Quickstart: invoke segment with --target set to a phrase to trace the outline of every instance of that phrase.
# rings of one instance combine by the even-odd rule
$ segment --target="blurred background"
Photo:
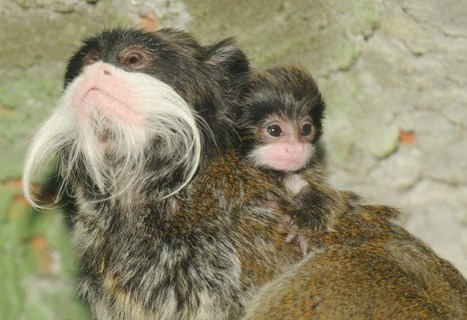
[[[467,2],[454,0],[379,0],[247,0],[8,0],[0,2],[0,319],[90,319],[87,309],[74,295],[76,266],[70,240],[69,219],[59,210],[34,212],[22,198],[20,187],[24,154],[38,125],[48,116],[61,92],[62,80],[67,60],[77,48],[81,38],[105,27],[139,25],[152,30],[160,25],[181,28],[191,32],[204,44],[232,36],[236,37],[255,65],[265,67],[281,63],[301,64],[312,71],[328,103],[323,146],[325,153],[324,164],[335,187],[357,191],[370,202],[392,205],[404,210],[401,223],[467,275]],[[41,187],[45,177],[38,177],[37,186]]]

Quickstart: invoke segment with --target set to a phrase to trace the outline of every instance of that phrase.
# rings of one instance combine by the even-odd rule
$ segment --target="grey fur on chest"
[[[121,213],[89,210],[92,205],[84,203],[75,223],[74,232],[74,240],[81,252],[80,293],[89,301],[93,301],[94,313],[101,319],[205,319],[217,314],[219,319],[229,319],[232,314],[237,314],[240,306],[232,301],[239,302],[241,292],[240,283],[241,265],[231,236],[224,228],[218,228],[217,233],[208,232],[201,226],[188,226],[183,230],[184,218],[178,223],[173,219],[169,221],[144,215],[156,215],[157,203],[151,211],[132,212],[133,217],[121,219]]]

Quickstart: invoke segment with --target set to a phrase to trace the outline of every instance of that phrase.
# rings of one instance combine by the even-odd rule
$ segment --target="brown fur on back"
[[[390,220],[397,216],[397,211],[391,207],[372,205],[362,205],[340,217],[331,231],[317,232],[311,242],[312,252],[305,260],[263,288],[247,309],[246,319],[441,319],[467,319],[467,282],[457,270],[447,261],[439,257],[426,245]]]

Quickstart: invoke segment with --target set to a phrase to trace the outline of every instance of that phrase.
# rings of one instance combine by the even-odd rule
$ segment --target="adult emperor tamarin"
[[[54,153],[58,153],[60,173],[67,188],[76,200],[77,210],[73,231],[81,262],[79,292],[91,306],[94,317],[98,319],[237,319],[242,313],[242,307],[259,284],[263,284],[301,258],[298,246],[287,243],[280,227],[282,216],[266,203],[288,198],[270,177],[253,168],[237,151],[234,142],[237,138],[229,114],[233,104],[237,103],[249,77],[249,62],[231,38],[209,46],[201,46],[187,33],[165,28],[152,34],[128,28],[105,31],[84,41],[82,46],[69,62],[65,77],[64,92],[54,112],[38,133],[30,149],[25,168],[24,185],[26,198],[34,202],[30,189],[31,178],[41,162]]]

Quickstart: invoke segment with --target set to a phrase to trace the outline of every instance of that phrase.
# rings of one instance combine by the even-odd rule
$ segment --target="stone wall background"
[[[67,217],[59,210],[34,213],[22,199],[20,188],[23,157],[32,135],[53,107],[59,95],[66,61],[77,47],[81,37],[107,26],[134,25],[152,20],[154,12],[162,25],[178,27],[191,31],[203,44],[234,35],[256,65],[265,67],[280,63],[302,64],[313,72],[328,102],[328,111],[323,144],[326,166],[334,186],[357,191],[369,201],[397,206],[403,210],[402,224],[429,244],[443,257],[451,261],[467,276],[467,21],[467,1],[403,0],[398,1],[380,0],[284,0],[230,1],[208,0],[9,0],[0,3],[0,180],[0,319],[90,319],[87,310],[74,296],[74,254],[70,244]],[[38,186],[46,180],[38,177]]]

